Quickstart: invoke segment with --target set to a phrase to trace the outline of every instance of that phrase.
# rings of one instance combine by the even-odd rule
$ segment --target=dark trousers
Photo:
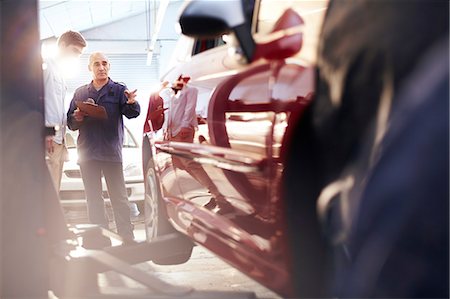
[[[104,200],[102,196],[102,187],[101,176],[103,172],[105,179],[112,206],[118,234],[127,239],[133,238],[133,226],[130,219],[130,211],[127,193],[123,173],[122,163],[99,161],[86,161],[80,163],[81,173],[86,195],[89,219],[91,223],[107,228],[109,222],[105,211]]]

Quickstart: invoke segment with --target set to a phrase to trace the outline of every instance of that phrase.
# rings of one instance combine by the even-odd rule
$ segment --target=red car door
[[[166,197],[169,216],[177,228],[196,242],[206,247],[249,276],[284,296],[293,296],[290,255],[292,255],[286,228],[281,179],[284,168],[284,151],[289,147],[291,123],[295,123],[310,100],[313,89],[313,70],[297,60],[286,60],[300,50],[302,43],[302,34],[296,29],[304,24],[302,20],[293,10],[287,10],[276,24],[273,35],[258,45],[255,54],[256,62],[245,68],[232,72],[210,74],[209,78],[221,78],[210,97],[207,116],[199,126],[192,143],[172,141],[156,144],[157,149],[171,155],[177,182],[183,197]],[[192,84],[202,84],[194,78]],[[291,28],[295,30],[282,31]]]
[[[183,196],[167,199],[175,209],[171,214],[179,228],[195,240],[217,253],[242,271],[276,290],[286,292],[289,288],[289,258],[286,254],[286,236],[284,235],[283,208],[280,186],[280,180],[283,169],[283,148],[287,141],[285,135],[290,120],[301,112],[308,102],[308,95],[312,90],[312,71],[300,65],[277,63],[271,64],[261,64],[228,78],[219,84],[212,95],[205,124],[200,124],[193,143],[169,142],[158,145],[159,149],[172,154],[172,160],[189,160],[189,168],[182,169],[172,165],[175,170],[177,184]]]

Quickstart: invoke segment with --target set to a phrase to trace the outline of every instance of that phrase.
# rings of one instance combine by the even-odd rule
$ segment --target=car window
[[[67,132],[65,137],[66,147],[69,148],[76,148],[76,137],[74,137],[74,135],[68,132]]]
[[[207,50],[215,48],[225,44],[225,42],[222,37],[217,37],[219,38],[209,39],[197,39],[194,44],[192,55],[193,56],[201,53]]]
[[[218,38],[204,39],[196,39],[194,43],[193,51],[192,52],[192,56],[199,54],[203,52],[223,45],[226,44],[226,43],[222,37],[216,37]],[[249,23],[249,24],[252,22],[254,10],[255,10],[255,0],[248,0],[243,2],[244,8],[244,12]]]
[[[237,84],[233,89],[228,99],[238,105],[249,105],[269,103],[276,101],[279,103],[286,102],[294,102],[308,95],[314,87],[314,72],[312,68],[307,68],[294,64],[285,64],[278,72],[276,78],[271,78],[273,72],[269,69],[263,72],[248,76]]]
[[[134,148],[138,147],[136,142],[134,138],[131,134],[127,127],[126,129],[125,127],[124,131],[124,135],[123,146],[125,148]]]

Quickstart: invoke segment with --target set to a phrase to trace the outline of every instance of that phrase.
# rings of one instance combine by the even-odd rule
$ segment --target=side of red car
[[[256,41],[249,50],[241,49],[249,64],[230,63],[229,45],[223,45],[192,57],[190,61],[176,66],[165,78],[170,81],[182,74],[191,77],[190,85],[199,89],[199,101],[197,112],[200,122],[192,143],[165,140],[162,133],[148,132],[144,138],[143,148],[146,189],[146,227],[148,240],[175,231],[181,232],[195,242],[207,248],[241,271],[262,284],[284,296],[294,295],[291,271],[291,247],[286,227],[282,185],[285,153],[289,146],[292,124],[296,123],[305,107],[309,104],[313,92],[314,72],[310,62],[301,59],[302,45],[312,49],[326,5],[326,1],[302,1],[300,7],[293,7],[301,12],[306,11],[312,27],[294,10],[279,4],[276,10],[281,11],[269,35],[255,34]],[[269,1],[258,1],[242,13],[247,20],[249,30],[262,26],[265,20],[263,14],[268,14],[275,5]],[[172,258],[158,261],[162,263],[180,263],[189,259],[193,246],[186,245],[185,250]],[[194,45],[194,49],[212,42],[218,40],[201,36]],[[242,46],[242,37],[237,34],[237,38]],[[196,9],[188,6],[185,11]],[[212,62],[209,69],[208,61]]]

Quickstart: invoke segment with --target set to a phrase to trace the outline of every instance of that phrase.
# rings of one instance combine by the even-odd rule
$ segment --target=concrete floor
[[[193,250],[192,256],[190,260],[184,264],[172,266],[165,266],[157,265],[151,262],[142,263],[134,266],[149,273],[153,273],[159,278],[172,284],[178,285],[189,286],[199,291],[250,292],[254,292],[257,298],[281,298],[281,297],[249,278],[218,258],[212,253],[200,246],[196,246]],[[127,298],[131,295],[135,295],[139,298],[155,298],[153,293],[141,284],[115,272],[106,272],[99,275],[99,283],[103,294],[111,295],[111,298]],[[146,237],[145,235],[143,214],[133,219],[135,227],[135,235],[136,241],[145,241]],[[71,213],[74,218],[70,223],[87,223],[86,214],[85,210]],[[212,298],[216,299],[223,298],[232,298],[231,293],[221,297],[211,294],[202,298]],[[247,297],[232,297],[235,298],[249,298]],[[194,294],[192,298],[198,298]],[[113,229],[113,223],[111,225]]]
[[[191,259],[186,264],[171,266],[165,266],[157,265],[151,262],[142,263],[135,266],[146,272],[153,273],[158,277],[167,282],[178,285],[189,286],[199,291],[251,292],[254,292],[257,298],[282,298],[274,293],[233,268],[218,258],[212,253],[199,246],[195,246]],[[106,294],[117,295],[119,292],[125,296],[134,294],[139,295],[147,294],[144,298],[151,298],[151,295],[146,287],[126,277],[114,272],[108,272],[100,275],[99,280],[102,291]],[[136,240],[145,240],[145,233],[142,225],[138,225],[135,230]],[[219,298],[216,295],[210,294],[203,298]],[[221,298],[231,298],[231,294],[227,294]],[[191,298],[197,298],[194,294]]]

